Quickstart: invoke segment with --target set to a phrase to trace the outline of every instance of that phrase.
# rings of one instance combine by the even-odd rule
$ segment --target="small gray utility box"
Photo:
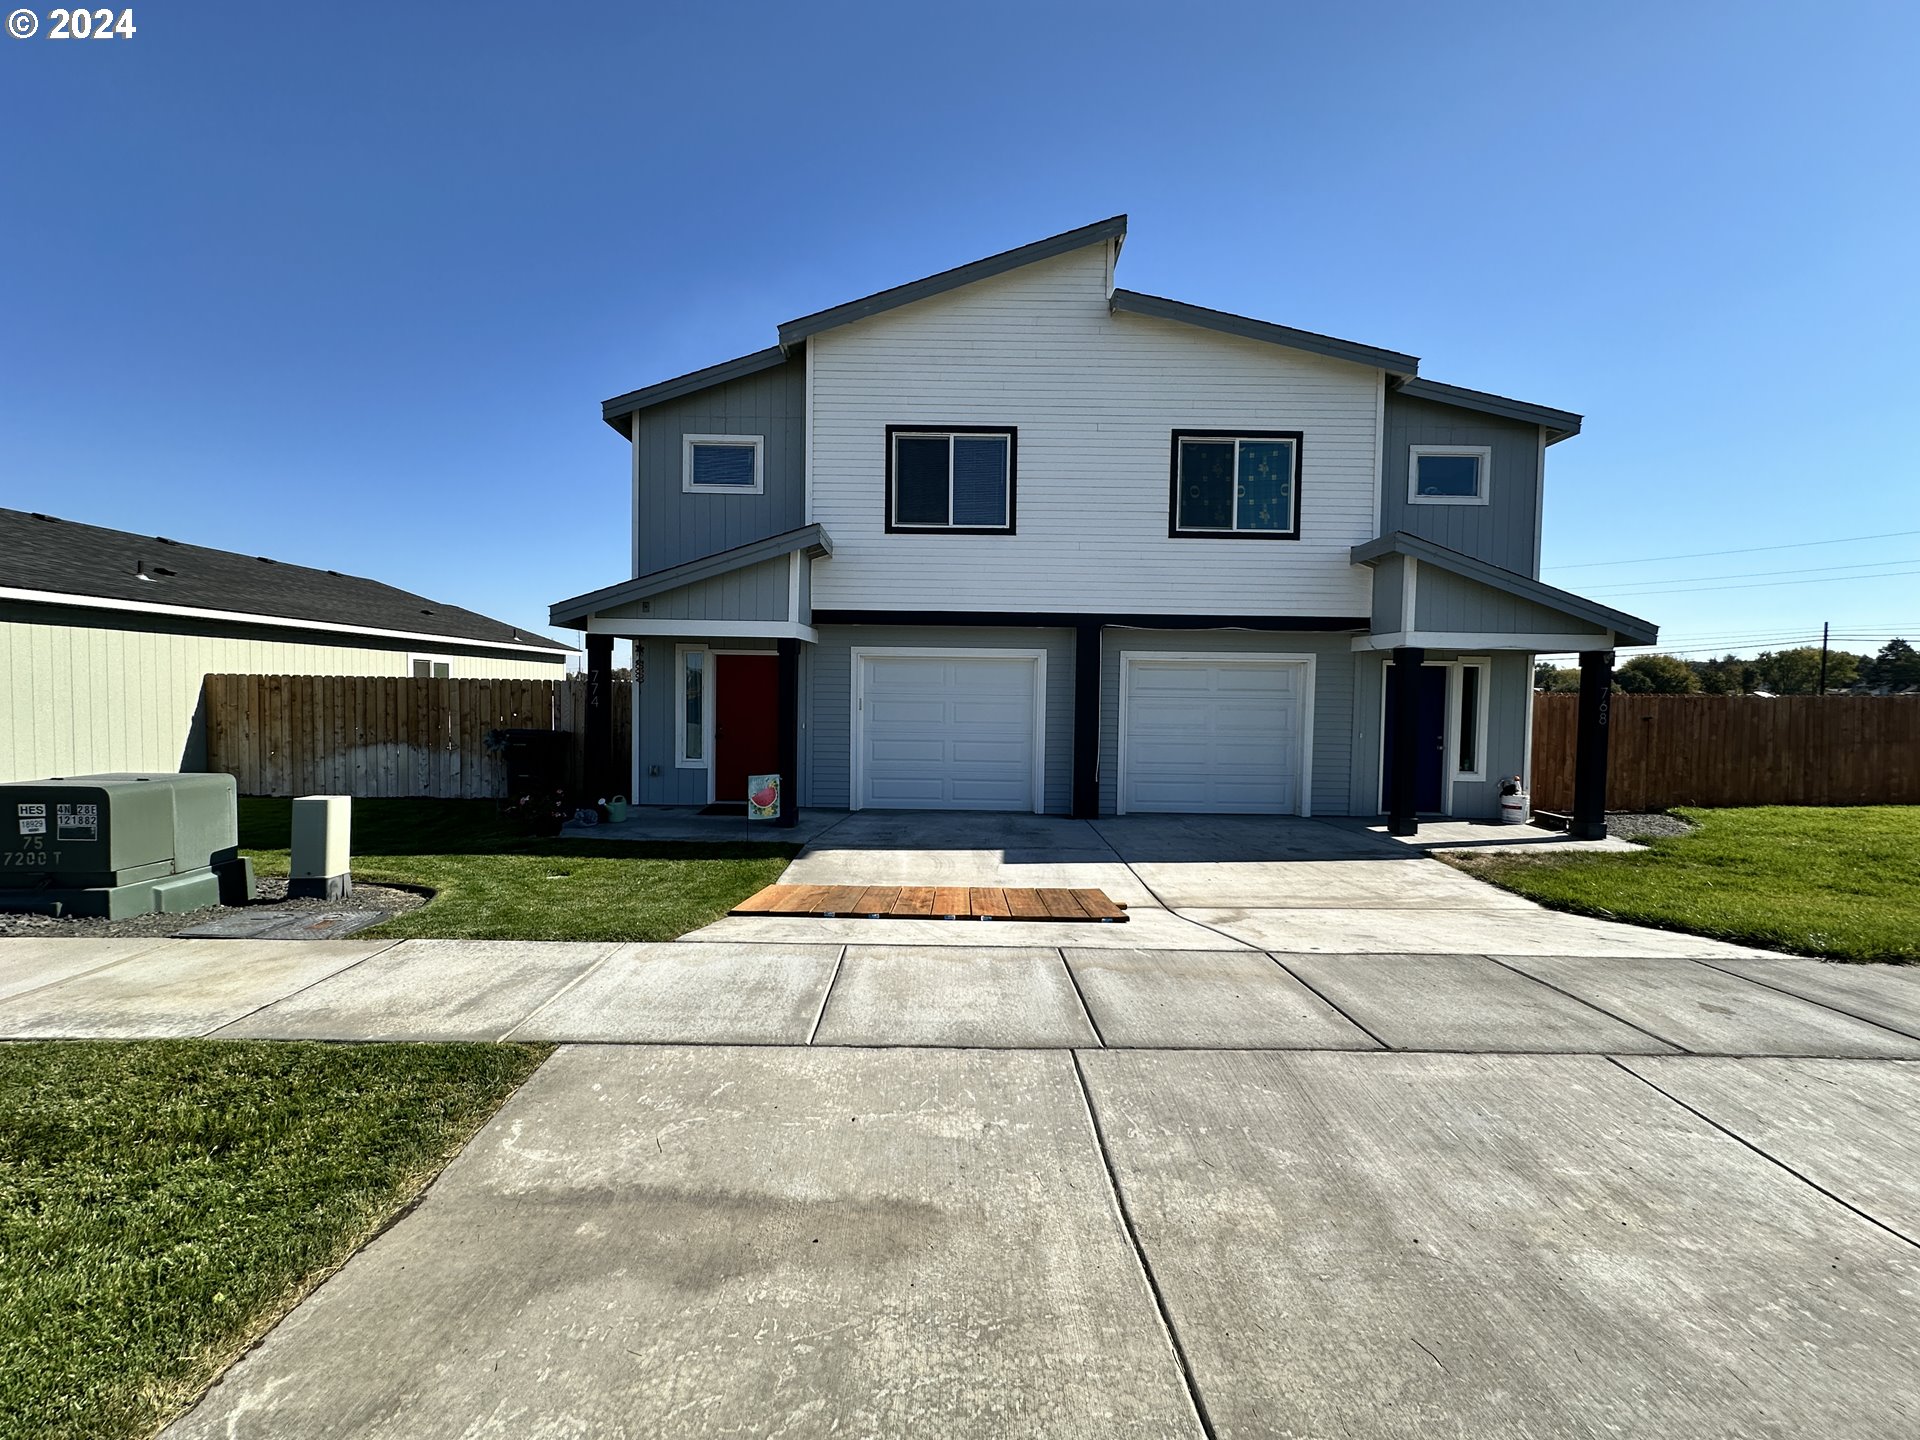
[[[0,910],[33,911],[61,916],[103,916],[116,919],[148,913],[179,913],[218,903],[245,903],[255,898],[251,863],[238,855],[236,781],[227,774],[105,774],[0,784]]]

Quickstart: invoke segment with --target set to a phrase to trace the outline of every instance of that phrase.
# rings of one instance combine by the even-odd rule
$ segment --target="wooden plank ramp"
[[[1113,901],[1097,888],[1065,888],[833,886],[775,884],[762,889],[729,912],[734,915],[957,920],[1024,920],[1078,923],[1122,923],[1128,919],[1125,905]]]

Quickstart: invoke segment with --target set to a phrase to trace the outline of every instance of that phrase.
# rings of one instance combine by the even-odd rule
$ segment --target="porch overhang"
[[[1385,535],[1353,548],[1350,559],[1375,571],[1374,611],[1371,632],[1354,640],[1355,650],[1381,650],[1405,647],[1460,651],[1591,652],[1657,643],[1658,625],[1403,531]]]
[[[598,634],[623,636],[696,635],[812,639],[807,561],[832,555],[832,542],[822,526],[816,523],[691,560],[553,604],[550,608],[551,624]],[[727,577],[759,569],[750,594],[706,596],[697,613],[655,613],[654,601],[679,593],[693,593]]]

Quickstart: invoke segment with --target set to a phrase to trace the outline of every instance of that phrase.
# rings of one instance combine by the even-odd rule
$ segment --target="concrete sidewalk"
[[[741,943],[591,944],[531,942],[52,941],[0,940],[0,1039],[196,1036],[336,1040],[521,1040],[666,1044],[920,1046],[1044,1049],[1393,1049],[1427,1051],[1920,1057],[1920,967],[1826,965],[1785,957],[1733,960],[1512,953],[1368,954],[1143,947]],[[1129,926],[1053,926],[1076,935],[1119,934]],[[1000,926],[951,926],[977,936]]]
[[[565,1048],[523,1087],[411,1212],[318,1290],[167,1433],[174,1440],[265,1437],[710,1436],[1224,1437],[1785,1436],[1878,1440],[1920,1427],[1920,1251],[1910,1242],[1920,1184],[1920,1066],[1882,1062],[1236,1052],[904,1050],[621,1046]]]

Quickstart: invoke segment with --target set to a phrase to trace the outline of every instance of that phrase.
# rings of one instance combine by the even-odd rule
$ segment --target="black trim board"
[[[1153,614],[1110,612],[940,611],[814,609],[812,621],[815,627],[832,626],[989,627],[1075,629],[1085,626],[1153,630],[1233,629],[1290,632],[1337,631],[1368,631],[1371,622],[1368,616],[1278,616]]]
[[[951,535],[1010,536],[1017,534],[1017,470],[1018,430],[1014,425],[888,424],[885,428],[884,475],[884,532],[890,534],[947,536]],[[950,525],[900,525],[895,522],[894,486],[895,440],[900,435],[934,438],[939,436],[972,435],[1006,436],[1008,443],[1008,459],[1006,480],[1007,524],[1003,527],[961,527]],[[951,515],[953,476],[949,465],[949,511]]]
[[[1169,486],[1168,539],[1240,540],[1275,540],[1298,541],[1300,532],[1304,436],[1302,431],[1268,431],[1201,429],[1176,429],[1171,432]],[[1290,478],[1291,524],[1285,531],[1260,531],[1183,529],[1178,525],[1181,442],[1186,439],[1205,440],[1286,440],[1293,445],[1293,471]],[[1238,482],[1238,448],[1236,443],[1234,481],[1237,500]]]

